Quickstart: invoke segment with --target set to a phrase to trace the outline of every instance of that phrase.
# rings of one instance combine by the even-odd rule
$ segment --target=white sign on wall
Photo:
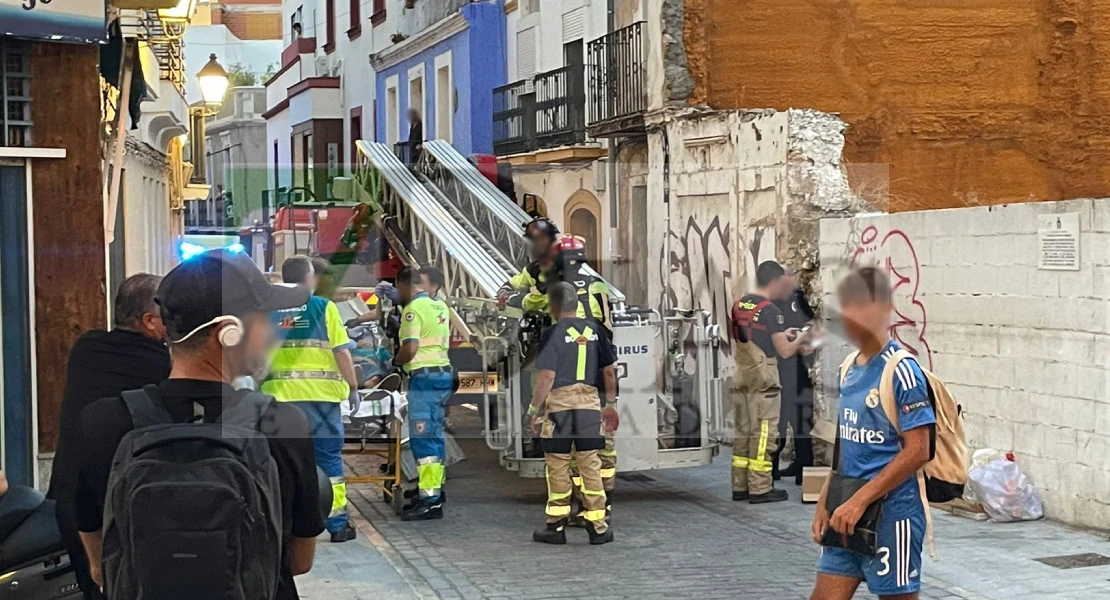
[[[1069,270],[1076,271],[1080,270],[1080,226],[1078,213],[1060,213],[1056,214],[1043,214],[1038,217],[1038,268],[1045,270]]]
[[[0,37],[5,36],[75,42],[96,43],[106,39],[106,4],[104,0],[0,0]]]

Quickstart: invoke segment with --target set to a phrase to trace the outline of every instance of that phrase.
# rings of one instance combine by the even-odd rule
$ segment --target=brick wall
[[[895,333],[945,380],[966,411],[971,446],[1015,451],[1019,463],[1041,489],[1049,518],[1084,526],[1110,528],[1110,376],[1110,199],[1083,200],[901,213],[846,219],[823,219],[820,226],[821,287],[826,291],[825,306],[832,306],[830,293],[845,264],[872,262],[890,265],[898,318]],[[1038,270],[1038,214],[1079,212],[1081,231],[1081,271]],[[835,390],[835,367],[845,355],[846,348],[829,347],[822,361],[823,390]]]
[[[254,6],[244,9],[238,9],[226,2],[220,5],[214,5],[211,10],[211,21],[213,25],[223,25],[240,40],[278,40],[282,38],[282,30],[283,24],[279,2],[272,11],[259,10]],[[234,4],[269,5],[274,3],[267,1],[252,1],[238,1]]]

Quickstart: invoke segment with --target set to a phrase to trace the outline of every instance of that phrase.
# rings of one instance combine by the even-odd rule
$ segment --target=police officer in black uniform
[[[813,465],[813,448],[810,436],[813,412],[813,388],[809,373],[811,348],[802,345],[796,355],[777,361],[782,388],[778,448],[773,459],[774,480],[780,479],[779,458],[786,440],[787,423],[793,431],[795,458],[788,469],[780,472],[782,476],[795,478],[796,484],[801,485],[803,467]],[[775,305],[783,315],[785,328],[802,330],[814,320],[815,315],[802,289],[798,286],[795,274],[786,268],[784,285],[793,291],[788,298],[774,300]]]

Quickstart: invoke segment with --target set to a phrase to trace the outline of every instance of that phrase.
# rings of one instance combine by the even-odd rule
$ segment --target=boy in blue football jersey
[[[926,516],[915,474],[931,459],[931,431],[935,418],[926,378],[916,360],[908,357],[894,366],[893,389],[899,421],[897,430],[886,415],[879,397],[880,381],[887,362],[901,347],[889,337],[892,309],[889,280],[884,272],[870,266],[853,271],[840,284],[837,289],[845,333],[860,352],[842,378],[838,417],[840,463],[836,468],[843,477],[864,479],[869,482],[830,515],[825,508],[828,482],[821,494],[813,524],[813,535],[819,543],[827,527],[845,536],[850,535],[867,507],[878,500],[884,504],[877,530],[877,553],[873,557],[834,547],[825,547],[817,565],[817,581],[810,600],[849,600],[864,580],[870,592],[885,600],[916,600],[920,588],[922,543],[926,532]]]

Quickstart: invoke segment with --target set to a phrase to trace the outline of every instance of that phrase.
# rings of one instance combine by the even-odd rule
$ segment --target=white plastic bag
[[[1031,481],[1021,471],[1017,464],[1008,460],[994,460],[970,470],[967,484],[990,518],[1002,522],[1036,520],[1043,517],[1043,505],[1039,493]]]
[[[992,448],[985,448],[974,451],[969,468],[969,472],[985,465],[995,460],[1006,460],[1006,455],[1000,451]],[[963,499],[970,504],[979,504],[980,500],[975,494],[971,485],[967,485],[964,490]]]

